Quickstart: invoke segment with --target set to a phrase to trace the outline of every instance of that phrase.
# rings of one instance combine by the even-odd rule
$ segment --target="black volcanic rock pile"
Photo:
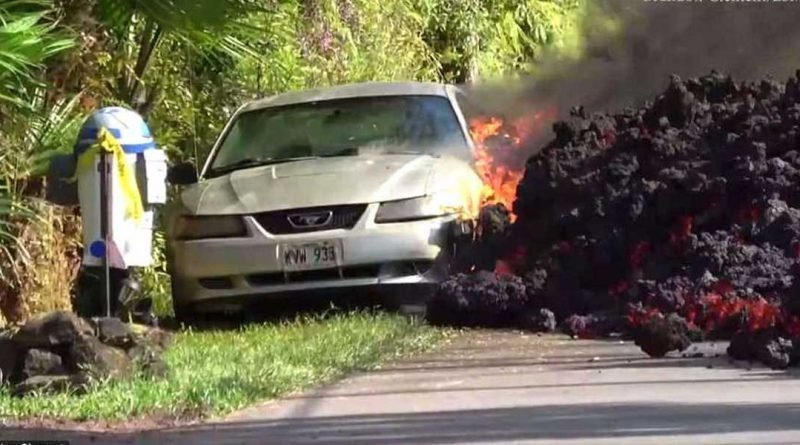
[[[95,318],[87,320],[65,311],[46,313],[30,320],[16,332],[0,330],[0,386],[8,385],[12,394],[22,396],[33,393],[56,392],[85,392],[92,388],[92,382],[111,379],[118,380],[136,376],[145,377],[163,376],[167,370],[162,355],[169,341],[169,335],[163,330],[146,328],[137,330],[117,318]]]
[[[525,291],[525,287],[521,278],[514,276],[502,276],[486,271],[480,271],[474,274],[459,274],[442,283],[437,298],[433,299],[429,305],[427,311],[427,317],[443,324],[459,325],[468,327],[481,326],[496,327],[517,326],[517,317],[524,312],[529,303]]]
[[[641,344],[650,344],[657,355],[686,346],[684,328],[700,328],[706,337],[741,337],[734,349],[752,350],[740,353],[774,365],[797,355],[791,349],[792,340],[800,336],[800,280],[796,280],[800,253],[800,71],[784,84],[769,79],[743,84],[716,72],[701,78],[685,80],[673,75],[665,92],[640,108],[630,108],[616,114],[590,114],[581,108],[573,109],[568,120],[553,124],[555,139],[529,160],[513,209],[517,217],[506,244],[526,254],[514,267],[524,287],[525,309],[549,308],[567,328],[605,333],[610,313],[621,316],[619,329],[637,334]],[[440,299],[469,299],[458,285],[466,277],[455,277],[440,291]],[[647,341],[648,332],[658,332],[662,340]],[[470,295],[482,294],[472,281]]]

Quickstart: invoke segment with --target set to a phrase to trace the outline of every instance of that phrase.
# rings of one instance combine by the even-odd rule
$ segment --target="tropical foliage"
[[[20,321],[33,311],[68,305],[69,284],[77,271],[79,222],[75,209],[56,208],[43,202],[41,174],[51,153],[70,151],[82,119],[96,107],[120,104],[134,108],[146,117],[160,143],[174,160],[202,158],[229,114],[244,100],[287,90],[366,80],[411,79],[456,82],[475,81],[527,71],[548,49],[570,57],[580,57],[582,28],[590,0],[172,0],[3,0],[0,4],[0,312],[8,321]],[[147,287],[155,293],[168,294],[162,260],[142,274]]]

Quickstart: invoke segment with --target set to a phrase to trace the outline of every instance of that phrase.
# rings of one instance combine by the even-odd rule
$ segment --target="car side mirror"
[[[170,184],[177,185],[190,185],[198,182],[198,175],[194,164],[190,162],[182,162],[169,168],[167,172],[167,180]]]

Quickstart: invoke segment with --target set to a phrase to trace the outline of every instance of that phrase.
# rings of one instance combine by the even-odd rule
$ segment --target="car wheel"
[[[191,304],[183,303],[185,299],[181,297],[180,292],[176,287],[173,280],[171,287],[172,295],[172,302],[174,317],[175,321],[179,324],[182,324],[188,326],[197,326],[203,322],[205,317],[201,314],[197,312]]]
[[[395,312],[413,319],[417,319],[421,320],[425,318],[427,311],[427,305],[435,293],[435,287],[427,286],[409,286],[383,293],[382,298],[386,303],[386,306],[390,311]]]
[[[398,308],[398,312],[402,315],[406,317],[410,318],[414,320],[425,320],[427,313],[427,304],[407,304],[405,305],[400,305]]]
[[[175,321],[181,324],[189,325],[193,325],[197,323],[198,319],[198,315],[190,306],[186,305],[182,305],[173,303],[173,309]]]

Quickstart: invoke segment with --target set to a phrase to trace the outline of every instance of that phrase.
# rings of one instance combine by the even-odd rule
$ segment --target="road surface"
[[[562,336],[541,336],[504,332],[471,332],[433,353],[393,363],[373,372],[351,377],[333,385],[248,409],[210,424],[132,433],[0,430],[0,439],[68,439],[74,444],[295,444],[403,445],[408,444],[717,444],[800,444],[800,373],[774,371],[730,361],[724,356],[724,344],[699,344],[690,352],[706,354],[701,358],[649,359],[629,342],[572,340]]]

